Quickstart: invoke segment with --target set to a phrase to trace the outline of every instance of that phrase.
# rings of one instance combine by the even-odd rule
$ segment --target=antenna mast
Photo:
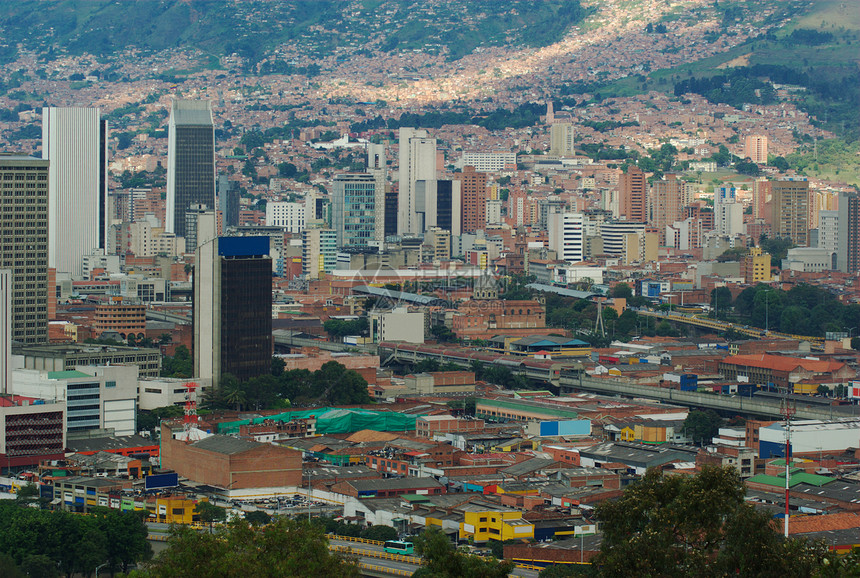
[[[190,430],[197,426],[198,421],[196,395],[196,390],[199,385],[194,382],[188,382],[184,384],[186,401],[185,404],[183,429],[184,429],[186,443],[190,442]]]

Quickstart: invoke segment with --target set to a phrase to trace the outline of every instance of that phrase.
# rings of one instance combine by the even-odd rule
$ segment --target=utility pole
[[[790,472],[791,468],[790,443],[790,434],[791,419],[796,411],[796,406],[789,401],[789,391],[787,387],[782,405],[782,411],[784,419],[785,445],[785,506],[784,535],[787,539],[789,535],[790,499]]]

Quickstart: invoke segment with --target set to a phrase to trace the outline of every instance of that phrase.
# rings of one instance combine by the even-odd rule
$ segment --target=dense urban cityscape
[[[0,499],[0,576],[259,576],[845,576],[860,573],[860,74],[857,69],[860,9],[848,1],[564,0],[494,2],[377,0],[330,2],[251,0],[129,2],[50,0],[32,4],[0,0]]]

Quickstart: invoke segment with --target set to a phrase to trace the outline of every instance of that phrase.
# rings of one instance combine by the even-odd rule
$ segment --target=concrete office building
[[[12,325],[13,314],[12,309],[12,271],[3,268],[0,272],[0,394],[8,394],[11,381],[12,360],[11,355]]]
[[[319,228],[303,230],[302,237],[302,273],[309,279],[319,279],[321,274],[330,273],[335,269],[337,258],[337,234],[333,229]]]
[[[425,181],[415,182],[416,200],[416,217],[419,230],[424,234],[435,226],[450,231],[455,235],[460,235],[462,231],[463,213],[462,207],[461,180],[439,180]]]
[[[77,277],[81,275],[81,258],[96,249],[106,247],[108,223],[107,214],[107,121],[101,120],[98,108],[67,108],[45,107],[43,111],[42,142],[42,158],[50,162],[48,172],[48,267]]]
[[[559,259],[572,263],[584,261],[584,215],[580,213],[565,212],[549,214],[548,238],[549,242],[549,249],[556,252]]]
[[[219,175],[217,183],[218,207],[222,214],[222,221],[224,229],[231,226],[238,226],[239,222],[239,216],[240,196],[238,182],[229,179],[227,175]]]
[[[65,423],[66,411],[65,402],[31,404],[29,400],[21,399],[18,395],[7,398],[9,405],[0,406],[0,471],[8,474],[14,469],[36,466],[43,460],[61,460],[65,458],[66,438],[66,427]]]
[[[138,381],[138,369],[135,365],[123,366],[82,367],[69,371],[51,371],[24,369],[16,369],[13,373],[13,394],[55,402],[66,402],[66,427],[69,436],[101,429],[101,433],[118,436],[136,434],[136,405]]]
[[[337,248],[367,248],[376,238],[376,191],[377,181],[374,175],[366,173],[349,173],[336,175],[333,181],[332,200],[332,228],[336,231]]]
[[[190,206],[197,204],[215,208],[214,125],[209,101],[199,101],[174,99],[172,105],[168,128],[168,149],[166,231],[173,233],[180,237],[185,237],[186,227],[185,215]]]
[[[573,124],[568,122],[555,122],[550,125],[550,145],[549,154],[557,156],[566,157],[575,156],[575,149],[574,140],[575,132]]]
[[[795,245],[803,247],[808,245],[809,217],[809,183],[805,180],[788,179],[773,182],[771,188],[771,207],[772,228],[774,236],[791,239]]]
[[[23,361],[23,368],[57,372],[74,370],[79,366],[118,366],[133,365],[137,367],[140,376],[159,377],[161,368],[161,351],[156,348],[113,346],[93,344],[67,344],[58,344],[14,346],[12,350],[13,355],[20,356]]]
[[[380,242],[384,241],[386,228],[385,221],[386,203],[387,168],[386,164],[385,149],[383,144],[368,143],[367,148],[367,173],[373,176],[375,183],[374,216],[374,240]]]
[[[196,204],[192,204],[186,212],[185,218],[186,226],[185,242],[184,244],[186,253],[194,252],[202,244],[213,239],[218,236],[217,229],[217,221],[215,211],[205,205]]]
[[[458,168],[463,168],[466,166],[473,166],[477,172],[499,172],[507,168],[516,169],[516,153],[504,152],[483,153],[479,152],[464,152],[458,164]]]
[[[230,374],[242,381],[268,373],[271,368],[272,342],[272,266],[269,254],[270,243],[268,237],[219,237],[201,246],[196,253],[193,283],[194,375],[204,379],[211,379],[216,388],[224,374]]]
[[[714,190],[714,229],[718,234],[733,237],[743,232],[743,205],[736,199],[736,191],[734,187],[716,187]]]
[[[4,209],[0,214],[0,269],[10,269],[12,273],[12,339],[20,343],[31,344],[47,342],[48,298],[48,206],[49,161],[26,156],[0,155],[0,204]]]
[[[838,201],[838,231],[837,266],[840,271],[848,273],[855,273],[860,272],[860,196],[853,193],[840,193]]]
[[[685,217],[684,213],[685,208],[690,202],[690,196],[685,182],[677,178],[676,174],[667,174],[663,180],[655,181],[652,186],[652,224],[657,228],[659,235],[659,242],[664,247],[666,243],[666,228],[673,226],[675,222],[683,221]]]
[[[419,235],[423,233],[417,212],[416,183],[420,181],[435,181],[437,177],[436,162],[436,139],[429,136],[425,130],[404,127],[399,129],[399,186],[397,231],[399,235],[405,235],[412,234]]]
[[[304,229],[306,225],[306,207],[305,203],[280,201],[279,202],[271,201],[266,204],[266,226],[273,227],[282,227],[286,232],[296,234],[301,233]]]

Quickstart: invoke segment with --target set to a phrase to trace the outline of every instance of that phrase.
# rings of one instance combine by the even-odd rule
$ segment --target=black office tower
[[[168,155],[166,229],[178,236],[185,237],[185,213],[191,205],[204,205],[215,208],[214,128],[209,101],[173,100],[168,129]]]
[[[395,188],[392,190],[385,192],[385,201],[384,224],[385,237],[393,236],[397,236],[398,208],[398,190]]]
[[[194,375],[201,378],[211,378],[216,387],[225,374],[230,374],[243,381],[269,373],[271,369],[272,345],[272,263],[269,254],[270,241],[268,237],[220,237],[202,245],[197,249],[194,279],[194,320]]]

